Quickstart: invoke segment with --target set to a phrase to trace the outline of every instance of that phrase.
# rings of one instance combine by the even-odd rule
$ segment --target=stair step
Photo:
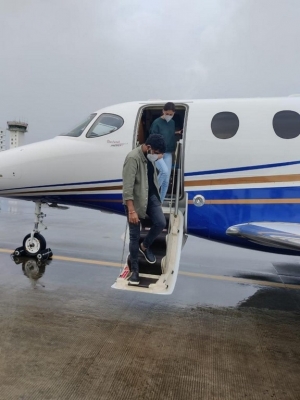
[[[151,264],[146,261],[142,254],[139,254],[139,261],[138,259],[139,265],[139,272],[143,274],[160,275],[162,274],[161,263],[161,261],[164,256],[165,255],[159,255],[161,256],[156,255],[156,262],[155,264]],[[127,265],[131,271],[131,264],[130,255],[128,255],[127,261]]]
[[[152,245],[151,244],[151,249],[154,249],[162,247],[165,249],[166,249],[166,237],[169,231],[165,230],[164,229],[154,241]],[[150,230],[144,229],[140,231],[140,238],[139,243],[143,242],[149,231]]]
[[[132,285],[129,281],[128,285],[132,287],[137,287],[150,288],[148,287],[152,284],[154,284],[158,281],[158,277],[156,280],[155,278],[143,277],[140,276],[140,281],[139,285]]]

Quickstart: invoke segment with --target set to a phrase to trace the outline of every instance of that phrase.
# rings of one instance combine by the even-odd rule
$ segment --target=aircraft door
[[[175,124],[175,138],[176,144],[181,143],[181,148],[180,155],[176,150],[172,154],[172,169],[169,182],[169,185],[166,196],[166,200],[163,206],[167,206],[172,200],[172,193],[175,194],[175,190],[177,186],[177,175],[179,162],[181,162],[181,173],[183,177],[184,171],[184,154],[185,136],[188,110],[188,106],[185,104],[175,104],[175,113],[173,117]],[[146,141],[150,134],[152,122],[161,117],[164,104],[150,104],[142,107],[139,111],[137,116],[135,134],[135,147],[138,146]],[[183,179],[180,179],[181,184],[179,187],[181,200],[184,196],[184,183]],[[185,213],[185,202],[183,205],[182,212]]]

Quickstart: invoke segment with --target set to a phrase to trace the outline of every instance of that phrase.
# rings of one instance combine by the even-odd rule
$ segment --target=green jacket
[[[123,179],[123,204],[125,205],[127,200],[133,200],[135,210],[140,218],[144,219],[146,217],[146,213],[148,201],[148,185],[147,164],[147,160],[142,151],[141,146],[139,146],[128,153],[124,162],[122,175]],[[155,165],[154,166],[154,183],[159,194],[159,188],[157,179],[157,175]]]
[[[175,123],[173,119],[168,122],[164,119],[160,117],[156,119],[155,119],[152,124],[150,128],[150,135],[153,134],[158,134],[162,135],[165,141],[166,147],[166,153],[171,153],[175,151],[176,147],[175,127]]]

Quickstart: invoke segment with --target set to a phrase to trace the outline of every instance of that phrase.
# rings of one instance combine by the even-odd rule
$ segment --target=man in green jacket
[[[131,259],[131,276],[129,279],[130,284],[137,285],[140,283],[139,276],[138,253],[142,253],[145,258],[149,263],[154,264],[156,259],[150,247],[153,242],[162,231],[166,224],[165,217],[163,213],[159,195],[159,189],[155,165],[155,161],[162,157],[165,150],[165,144],[163,136],[154,134],[147,139],[145,143],[131,151],[126,158],[123,167],[123,202],[129,225],[129,229],[130,241],[129,248]],[[139,246],[140,232],[140,218],[143,219],[148,215],[152,221],[152,226],[143,242]]]

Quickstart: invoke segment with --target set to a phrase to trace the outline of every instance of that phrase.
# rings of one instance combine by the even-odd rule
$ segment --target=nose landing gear
[[[45,259],[50,258],[53,254],[51,250],[46,248],[46,241],[44,237],[40,233],[39,227],[40,223],[46,230],[48,228],[43,224],[43,220],[46,216],[41,210],[42,202],[39,201],[35,203],[35,215],[34,228],[32,232],[26,235],[23,241],[23,246],[16,249],[13,254],[17,256],[25,255],[31,257],[36,257],[39,259]]]

